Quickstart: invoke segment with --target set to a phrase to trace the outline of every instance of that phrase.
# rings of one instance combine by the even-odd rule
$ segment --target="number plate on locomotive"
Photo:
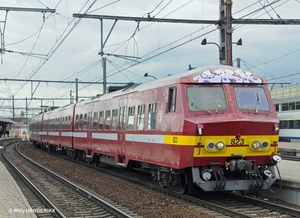
[[[243,145],[245,140],[242,138],[236,139],[238,138],[232,138],[230,143],[232,144],[230,145]]]

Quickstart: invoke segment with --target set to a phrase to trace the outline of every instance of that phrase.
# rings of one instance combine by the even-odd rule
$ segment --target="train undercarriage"
[[[154,180],[158,182],[161,187],[165,187],[173,190],[181,194],[194,191],[195,189],[205,191],[253,191],[263,189],[270,189],[270,187],[276,180],[276,163],[282,159],[279,156],[273,155],[273,165],[267,165],[257,166],[255,161],[239,159],[231,159],[223,165],[215,162],[205,167],[192,167],[180,170],[162,166],[155,165],[147,163],[135,161],[129,161],[127,168],[130,169],[137,169],[149,173]],[[102,154],[88,155],[83,151],[65,147],[60,147],[56,145],[50,145],[34,143],[42,148],[52,152],[59,152],[67,155],[71,158],[91,164],[95,164],[97,166],[101,163],[119,167],[126,167],[122,164],[118,164],[118,161],[112,156]]]

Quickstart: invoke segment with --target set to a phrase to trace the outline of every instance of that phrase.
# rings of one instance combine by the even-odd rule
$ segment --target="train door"
[[[89,108],[88,113],[87,122],[88,120],[87,125],[87,152],[86,156],[91,159],[92,158],[91,154],[92,155],[93,137],[92,138],[93,133],[92,135],[93,127],[93,105],[91,105],[87,108]]]
[[[125,146],[125,133],[126,123],[127,105],[127,98],[121,98],[119,102],[119,124],[118,129],[119,134],[118,139],[119,139],[118,148],[118,152],[120,156],[119,158],[119,162],[121,162],[124,160],[126,151]]]

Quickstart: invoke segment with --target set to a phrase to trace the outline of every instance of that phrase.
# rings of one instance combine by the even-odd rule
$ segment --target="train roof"
[[[227,83],[246,84],[244,83],[253,84],[264,84],[267,82],[264,78],[257,75],[249,71],[234,67],[230,66],[222,65],[216,66],[209,66],[197,68],[180,73],[172,75],[159,79],[149,82],[141,84],[132,83],[131,85],[123,86],[120,90],[109,93],[102,95],[97,96],[93,99],[101,99],[101,100],[124,94],[131,92],[142,91],[163,86],[181,83],[196,84],[200,83],[204,84],[219,83],[217,84]],[[87,103],[87,101],[83,101],[78,104],[83,104]]]
[[[197,68],[180,73],[172,75],[145,83],[141,84],[133,83],[120,87],[120,90],[118,90],[101,95],[96,96],[91,99],[87,99],[76,103],[76,105],[84,105],[96,101],[108,99],[113,97],[135,92],[143,91],[164,86],[182,83],[195,84],[200,84],[198,83],[207,84],[216,83],[220,84],[224,83],[228,83],[245,84],[245,83],[252,84],[265,84],[266,80],[262,77],[258,76],[251,72],[243,69],[225,65],[218,65],[216,66],[209,66]],[[55,109],[60,110],[61,109]]]
[[[244,83],[266,84],[266,81],[264,78],[257,75],[249,71],[243,69],[230,66],[222,65],[218,65],[220,66],[211,66],[199,68],[195,68],[195,69],[184,72],[180,77],[181,77],[181,83]]]

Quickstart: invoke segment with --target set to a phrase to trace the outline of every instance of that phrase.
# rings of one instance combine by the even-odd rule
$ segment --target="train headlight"
[[[278,124],[274,124],[274,132],[278,132],[279,130]]]
[[[225,148],[225,144],[221,141],[216,144],[216,148],[219,150],[223,150]]]
[[[215,144],[213,142],[209,142],[207,145],[208,150],[213,150],[215,148]]]
[[[258,141],[254,141],[253,143],[252,141],[252,147],[254,150],[258,150],[259,149],[261,145]]]
[[[269,143],[265,141],[263,142],[262,142],[261,146],[263,149],[267,149],[269,147]]]

